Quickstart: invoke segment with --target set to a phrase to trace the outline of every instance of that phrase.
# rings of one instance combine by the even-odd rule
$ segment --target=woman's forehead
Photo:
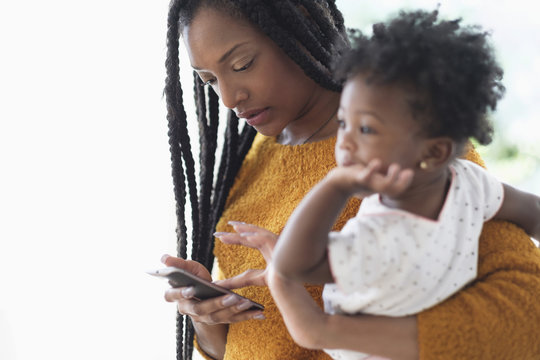
[[[242,31],[256,31],[256,27],[241,16],[233,16],[230,12],[214,7],[207,7],[206,6],[198,8],[189,23],[184,24],[182,35],[186,37],[190,32],[192,37],[196,33],[207,32],[211,32],[215,35],[217,35],[228,30],[233,30],[242,29]]]
[[[241,47],[247,44],[259,42],[264,35],[248,22],[237,18],[218,10],[211,8],[203,8],[198,11],[193,20],[188,26],[184,27],[183,34],[183,38],[191,60],[193,68],[204,68],[206,62],[216,63],[229,52],[235,48]]]

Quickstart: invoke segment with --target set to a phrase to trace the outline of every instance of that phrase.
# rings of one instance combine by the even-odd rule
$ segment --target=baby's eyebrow
[[[376,113],[371,111],[362,110],[358,110],[353,113],[356,115],[369,115],[380,121],[382,123],[384,123],[385,122],[383,118],[381,117]]]

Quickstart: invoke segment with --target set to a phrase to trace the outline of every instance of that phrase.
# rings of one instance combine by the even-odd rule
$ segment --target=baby
[[[540,198],[520,191],[500,182],[475,163],[457,158],[466,150],[470,137],[482,144],[491,142],[492,127],[486,116],[503,94],[502,73],[486,40],[487,34],[476,27],[462,27],[459,21],[437,21],[437,11],[430,13],[420,11],[403,13],[388,23],[375,25],[372,37],[356,34],[353,49],[337,64],[337,73],[345,82],[338,113],[339,123],[335,154],[338,165],[304,198],[289,220],[278,241],[272,259],[273,270],[267,280],[275,300],[294,339],[301,343],[305,333],[319,331],[316,337],[335,336],[316,324],[318,308],[301,302],[282,284],[283,280],[301,283],[326,283],[323,296],[326,314],[351,314],[362,313],[400,317],[420,312],[448,298],[476,277],[479,236],[484,222],[495,218],[515,222],[534,238],[540,238]],[[336,218],[351,196],[363,197],[359,213],[339,232],[330,232]],[[326,351],[335,359],[363,359],[366,355],[357,351],[335,349]],[[311,322],[299,321],[301,317],[311,318]]]

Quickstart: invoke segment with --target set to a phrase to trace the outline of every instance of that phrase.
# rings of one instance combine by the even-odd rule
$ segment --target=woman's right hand
[[[252,304],[247,300],[243,299],[239,296],[231,295],[227,295],[201,301],[194,299],[194,289],[191,287],[181,287],[179,288],[171,288],[165,291],[165,299],[170,302],[176,302],[179,313],[190,316],[197,329],[197,324],[214,325],[235,323],[255,318],[256,319],[264,318],[262,311],[256,310],[245,311],[250,308]],[[186,260],[168,255],[164,255],[161,260],[166,266],[172,266],[186,270],[201,278],[212,281],[211,275],[203,265],[193,260]]]
[[[227,223],[234,228],[235,232],[218,232],[214,234],[219,240],[226,244],[233,245],[239,245],[244,246],[258,250],[266,261],[266,264],[270,264],[272,260],[273,251],[278,239],[277,235],[266,229],[254,225],[239,221],[230,221]],[[230,289],[234,289],[249,286],[267,286],[267,268],[263,269],[250,269],[241,274],[228,279],[218,281],[217,284]]]

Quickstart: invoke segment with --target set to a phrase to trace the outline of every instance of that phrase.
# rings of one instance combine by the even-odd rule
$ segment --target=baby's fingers
[[[389,166],[387,173],[383,178],[378,185],[379,188],[378,192],[390,196],[396,196],[400,194],[408,188],[412,181],[414,173],[411,169],[403,169],[397,164],[393,164]]]
[[[412,182],[414,175],[414,171],[411,169],[403,169],[399,174],[395,184],[396,184],[396,189],[401,192],[408,188]]]
[[[368,190],[373,190],[376,185],[381,182],[382,175],[378,172],[381,165],[380,160],[374,159],[369,162],[368,165],[364,167],[357,170],[353,170],[357,167],[351,167],[346,169],[351,169],[354,181],[355,186],[359,186]]]
[[[363,182],[369,183],[378,172],[381,166],[381,161],[378,159],[372,159],[368,164],[360,173],[360,178],[361,178]]]

